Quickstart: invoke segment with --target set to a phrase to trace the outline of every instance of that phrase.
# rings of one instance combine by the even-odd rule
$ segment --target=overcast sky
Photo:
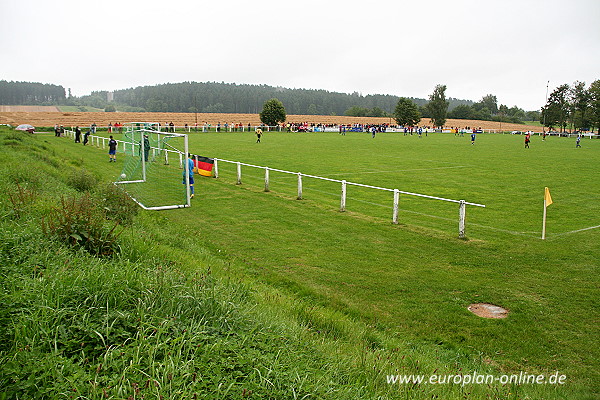
[[[323,89],[336,92],[391,95],[428,98],[437,83],[447,85],[446,96],[477,101],[487,94],[496,95],[499,103],[535,111],[545,104],[547,81],[551,90],[561,84],[582,81],[588,85],[600,77],[600,0],[386,0],[355,1],[327,0],[164,0],[0,0],[0,80],[52,83],[71,88],[73,95],[81,96],[96,90],[112,90],[171,82],[210,81],[244,84],[263,84],[293,88]]]

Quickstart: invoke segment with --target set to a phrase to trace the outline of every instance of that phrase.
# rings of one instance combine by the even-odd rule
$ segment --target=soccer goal
[[[190,198],[188,163],[184,162],[188,153],[188,136],[183,134],[160,132],[158,123],[127,123],[123,138],[123,144],[125,160],[122,172],[115,184],[122,188],[138,205],[147,210],[161,210],[190,207]]]

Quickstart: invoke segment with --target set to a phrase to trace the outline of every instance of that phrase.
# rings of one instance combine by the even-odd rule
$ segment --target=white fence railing
[[[270,187],[270,171],[293,175],[297,175],[297,199],[302,199],[303,195],[303,178],[309,178],[339,183],[341,184],[340,207],[341,212],[346,211],[347,186],[349,185],[377,190],[387,191],[393,193],[393,206],[392,223],[398,224],[399,200],[400,194],[424,198],[441,201],[456,203],[459,205],[459,218],[458,227],[459,237],[462,238],[466,237],[465,229],[466,205],[481,207],[485,207],[485,205],[476,203],[468,202],[464,200],[457,200],[434,196],[375,186],[335,179],[289,171],[279,169],[222,159],[214,158],[214,167],[213,165],[214,178],[219,178],[219,161],[236,165],[236,184],[242,185],[242,166],[260,169],[264,169],[264,190],[268,192]]]
[[[381,187],[352,182],[296,172],[288,171],[269,167],[261,166],[218,158],[214,158],[213,177],[218,179],[219,175],[218,163],[222,162],[236,165],[236,184],[242,185],[242,166],[260,169],[264,169],[264,189],[267,193],[270,189],[270,171],[293,175],[297,175],[297,199],[303,199],[303,178],[308,178],[333,182],[341,184],[340,207],[341,212],[346,211],[347,186],[354,186],[377,190],[393,192],[393,204],[392,223],[398,224],[399,202],[400,194],[435,200],[455,203],[459,205],[458,232],[460,238],[466,238],[465,228],[466,210],[467,205],[485,208],[485,205],[471,202],[440,197]],[[150,147],[152,152],[159,150],[164,153],[165,163],[169,164],[169,153],[178,158],[180,168],[183,168],[183,155],[179,152],[167,149],[161,149]],[[95,135],[89,135],[89,140],[90,144],[100,148],[106,148],[109,138]],[[120,149],[124,152],[128,151],[127,146],[132,146],[131,150],[135,154],[135,146],[139,146],[139,144],[124,141],[116,140]],[[75,136],[75,132],[70,130],[65,130],[66,135],[72,138]]]

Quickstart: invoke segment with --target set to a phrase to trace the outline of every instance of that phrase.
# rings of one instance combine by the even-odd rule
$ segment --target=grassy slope
[[[546,242],[468,225],[470,235],[478,239],[465,242],[455,240],[454,208],[448,221],[430,218],[431,229],[416,228],[413,224],[391,227],[388,211],[372,214],[353,211],[343,214],[335,211],[337,201],[328,187],[318,193],[305,189],[306,201],[291,201],[295,183],[276,187],[276,193],[262,194],[259,186],[249,187],[253,179],[259,184],[261,177],[246,176],[244,188],[228,185],[224,165],[222,180],[201,180],[199,199],[191,210],[178,210],[154,218],[176,226],[175,231],[201,235],[203,246],[221,254],[228,266],[214,269],[221,274],[244,276],[249,274],[284,290],[280,293],[254,282],[263,318],[276,315],[279,319],[305,322],[317,335],[324,334],[323,352],[356,361],[369,358],[367,368],[374,364],[387,371],[422,371],[430,373],[436,368],[453,373],[459,367],[471,371],[497,367],[502,370],[534,372],[559,370],[569,376],[570,385],[559,389],[558,393],[598,391],[593,384],[598,355],[589,331],[598,317],[594,302],[597,295],[596,231],[577,234],[577,253],[569,241],[557,237]],[[328,170],[351,173],[356,170],[355,161],[376,150],[363,136],[347,137],[353,142],[326,146],[331,138],[294,136],[269,149],[276,139],[268,134],[263,147],[252,146],[251,136],[198,135],[193,151],[316,174],[328,175],[319,170],[306,170],[305,165],[323,165],[320,148],[337,155],[338,165],[328,165]],[[419,158],[419,151],[406,147],[397,161],[414,169],[402,178],[409,184],[417,185],[427,177],[447,193],[432,193],[454,197],[453,186],[441,179],[413,171],[428,163]],[[480,320],[469,314],[464,307],[473,301],[490,301],[510,308],[511,318],[501,321]],[[519,217],[491,208],[499,220],[468,210],[469,217],[484,225],[496,222],[504,229],[525,230]],[[553,388],[524,387],[516,388],[472,388],[474,399],[486,394],[523,396],[527,393],[553,395]],[[62,141],[63,157],[84,157],[86,166],[105,161],[105,155]],[[119,165],[105,164],[95,172],[106,178],[119,173]],[[461,397],[466,393],[461,388],[439,388],[446,398]],[[388,179],[377,174],[368,174],[384,186],[395,187],[399,177]],[[305,162],[282,150],[297,142]],[[424,202],[419,208],[432,215],[441,211]],[[436,150],[429,158],[444,162],[445,150]],[[419,389],[406,391],[415,399],[430,395]],[[363,354],[355,351],[366,342],[376,351]],[[508,139],[497,139],[494,150],[484,154],[488,159]],[[392,148],[393,138],[380,136],[385,145],[376,149]],[[404,359],[418,358],[424,369],[419,370]],[[470,361],[481,350],[485,364]],[[381,355],[392,360],[380,366],[375,359]],[[464,174],[472,185],[481,174]],[[351,319],[362,321],[378,329],[363,328]],[[584,206],[581,220],[593,218]],[[381,168],[367,161],[360,169]],[[371,387],[383,378],[371,377]],[[400,348],[401,357],[396,357],[393,348]],[[306,308],[300,298],[313,305]],[[406,143],[417,138],[400,138]],[[490,205],[489,201],[467,198]],[[512,179],[510,174],[497,183]],[[530,180],[537,185],[538,175]],[[469,160],[476,165],[482,160]]]

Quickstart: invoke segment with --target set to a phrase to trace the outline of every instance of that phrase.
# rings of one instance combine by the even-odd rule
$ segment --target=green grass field
[[[213,135],[191,136],[191,149],[199,154],[372,185],[485,204],[487,208],[467,207],[467,243],[457,240],[458,206],[451,203],[401,196],[400,227],[391,225],[392,193],[348,187],[348,213],[338,213],[340,185],[305,179],[302,201],[295,201],[295,176],[271,176],[271,193],[261,193],[262,170],[243,168],[243,187],[234,187],[235,166],[219,164],[219,180],[201,180],[193,209],[176,216],[195,214],[213,228],[209,239],[248,263],[251,271],[352,315],[357,315],[399,337],[477,351],[501,364],[522,369],[559,369],[585,380],[594,375],[599,356],[593,332],[598,323],[598,244],[600,237],[600,184],[597,179],[600,141],[583,141],[583,148],[575,149],[575,140],[534,138],[530,149],[524,149],[522,136],[479,135],[473,147],[468,138],[442,134],[426,137],[380,134],[374,139],[365,134],[319,134],[267,134],[261,144],[255,144],[251,135]],[[506,307],[512,312],[505,321],[486,321],[471,315],[465,308],[473,302],[489,302]],[[544,187],[549,186],[554,202],[548,209],[547,241],[540,241]]]
[[[473,147],[468,138],[439,133],[421,138],[385,132],[372,139],[368,134],[350,133],[344,137],[334,133],[306,134],[267,133],[259,145],[251,133],[190,134],[190,151],[196,154],[382,187],[483,204],[485,208],[467,206],[466,240],[458,239],[458,204],[401,195],[399,225],[392,225],[392,193],[348,186],[347,212],[339,212],[340,183],[303,178],[303,200],[296,200],[296,176],[271,171],[270,193],[263,192],[264,170],[243,167],[242,185],[235,185],[235,165],[219,161],[219,179],[197,177],[196,195],[191,208],[162,212],[153,216],[165,230],[197,242],[198,247],[218,258],[213,272],[221,279],[240,279],[255,288],[256,308],[267,318],[299,321],[309,330],[325,355],[355,360],[349,363],[360,369],[361,362],[381,373],[369,375],[361,385],[386,398],[557,398],[595,398],[600,393],[598,351],[599,295],[600,186],[596,170],[600,156],[600,140],[583,140],[581,149],[575,149],[575,139],[534,137],[530,149],[524,149],[521,135],[479,135]],[[503,385],[476,387],[388,387],[384,374],[401,373],[469,373],[483,371],[495,373],[560,373],[568,376],[566,385]],[[106,182],[121,173],[122,160],[110,165],[104,151],[48,136],[44,144],[62,157],[76,159]],[[466,310],[470,303],[489,302],[509,309],[509,317],[501,320],[482,319]],[[547,240],[540,240],[544,186],[549,186],[554,202],[548,209]],[[365,344],[371,350],[359,357]]]

